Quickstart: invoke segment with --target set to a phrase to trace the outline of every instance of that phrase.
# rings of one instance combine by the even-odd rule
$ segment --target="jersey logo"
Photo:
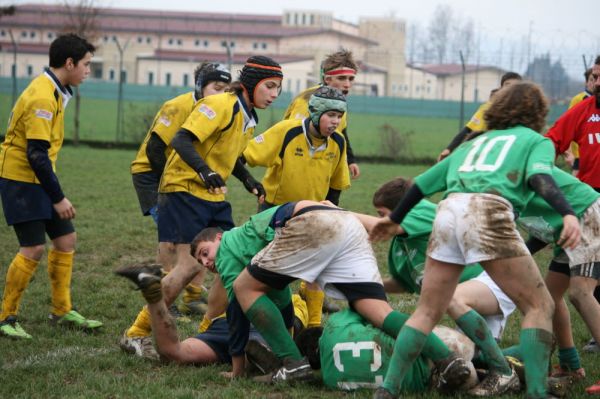
[[[257,144],[261,144],[264,143],[265,140],[264,139],[263,134],[262,134],[258,136],[254,139]]]
[[[52,120],[53,116],[52,112],[42,109],[36,109],[35,112],[36,117],[50,121]]]
[[[203,104],[199,107],[198,111],[203,114],[209,119],[211,120],[215,118],[216,114],[216,113],[213,109],[208,106],[204,104]]]
[[[587,122],[600,122],[600,115],[598,114],[593,114],[588,120]]]
[[[305,155],[303,153],[303,149],[299,147],[297,147],[295,151],[295,156],[301,156]]]
[[[470,121],[472,123],[478,125],[481,123],[480,119],[476,117],[472,117]]]
[[[588,136],[588,142],[589,144],[600,143],[600,133],[589,133]]]
[[[169,127],[171,124],[171,120],[163,116],[161,116],[158,121],[167,127]]]

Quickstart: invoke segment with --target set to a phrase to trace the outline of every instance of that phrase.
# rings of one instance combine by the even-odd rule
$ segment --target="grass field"
[[[112,275],[112,270],[121,265],[152,259],[155,252],[156,230],[151,219],[141,217],[128,170],[135,151],[93,149],[66,147],[60,154],[58,172],[65,192],[77,208],[78,249],[73,277],[73,299],[82,314],[102,320],[105,324],[103,331],[95,335],[49,327],[47,320],[49,305],[49,284],[44,260],[39,266],[36,274],[24,296],[20,311],[21,324],[35,338],[29,342],[16,342],[0,338],[0,398],[235,398],[370,398],[370,392],[362,391],[346,394],[328,390],[316,384],[287,387],[264,387],[248,381],[228,382],[217,375],[227,366],[198,368],[150,363],[121,353],[117,345],[118,337],[131,322],[143,303],[142,296],[125,281]],[[363,176],[342,197],[342,205],[358,211],[372,213],[370,204],[371,194],[380,184],[399,174],[412,176],[424,170],[425,166],[377,165],[361,164]],[[236,224],[242,223],[255,209],[254,199],[232,178],[229,198],[232,203]],[[13,231],[7,226],[0,227],[0,283],[3,287],[7,267],[18,247]],[[584,397],[583,388],[599,378],[600,360],[592,355],[582,354],[583,363],[590,375],[587,380],[575,386],[571,397]],[[573,313],[576,343],[579,348],[589,336],[577,313]],[[512,345],[518,340],[518,314],[510,322],[502,345]],[[411,311],[416,303],[412,296],[397,296],[392,298],[394,306],[405,311]],[[193,335],[197,321],[192,324],[179,324],[181,337]],[[386,245],[377,245],[376,250],[381,268],[385,269]],[[548,250],[536,258],[544,266],[550,257]]]

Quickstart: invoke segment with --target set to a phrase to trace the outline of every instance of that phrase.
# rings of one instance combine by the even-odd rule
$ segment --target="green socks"
[[[573,371],[577,370],[581,367],[580,358],[578,353],[575,347],[571,347],[569,348],[559,349],[558,355],[559,359],[559,364],[562,370],[569,371]]]
[[[388,370],[385,376],[383,387],[388,391],[394,395],[400,394],[401,382],[410,370],[414,362],[420,354],[427,340],[428,336],[420,331],[408,326],[404,326],[398,335],[394,345],[394,349],[389,364]]]
[[[442,340],[433,333],[432,333],[427,336],[426,341],[422,350],[423,351],[423,355],[435,362],[446,358],[451,355],[451,352]],[[392,311],[385,319],[382,326],[382,330],[387,334],[394,338],[397,338],[400,331],[410,316],[397,311]]]
[[[528,398],[545,398],[547,387],[547,376],[549,356],[552,343],[552,333],[542,329],[530,328],[521,330],[520,340],[520,344],[523,360],[525,367],[525,373]]]
[[[475,344],[481,351],[488,366],[492,370],[499,372],[504,375],[510,375],[512,371],[497,343],[487,325],[484,318],[475,311],[471,310],[460,317],[455,321],[460,328]]]
[[[302,357],[296,345],[292,339],[286,327],[280,311],[277,307],[266,295],[261,295],[250,307],[246,312],[246,316],[256,329],[268,343],[275,354],[282,359],[289,357],[299,361]]]
[[[515,345],[510,347],[502,349],[502,352],[504,356],[510,356],[522,361],[523,359],[522,353],[520,345]]]

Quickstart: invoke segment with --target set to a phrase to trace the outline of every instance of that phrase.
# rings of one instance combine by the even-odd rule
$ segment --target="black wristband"
[[[394,209],[390,215],[390,219],[395,223],[400,224],[406,215],[420,200],[424,198],[423,194],[419,187],[414,183],[409,189],[404,197],[398,205]]]
[[[562,192],[558,187],[552,175],[546,174],[533,174],[528,180],[529,184],[535,192],[539,195],[558,213],[562,216],[571,215],[576,215],[572,207],[565,198]]]

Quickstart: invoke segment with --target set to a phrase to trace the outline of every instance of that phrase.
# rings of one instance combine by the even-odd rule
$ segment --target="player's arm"
[[[558,243],[564,248],[573,248],[578,245],[581,237],[579,222],[572,207],[567,201],[551,175],[542,173],[538,173],[530,176],[527,181],[533,190],[538,194],[558,213],[563,217],[563,228]]]
[[[227,319],[229,327],[229,349],[232,360],[232,377],[235,378],[243,375],[245,370],[245,348],[249,338],[250,324],[249,320],[247,319],[238,302],[234,296],[227,309]]]
[[[41,185],[50,198],[56,211],[61,219],[71,219],[75,217],[75,209],[63,193],[57,177],[53,170],[51,161],[48,154],[48,150],[51,143],[45,140],[31,139],[27,139],[27,158],[30,165]]]
[[[257,196],[259,203],[263,203],[265,198],[266,194],[265,190],[262,184],[256,180],[244,166],[244,160],[243,155],[236,162],[232,173],[244,186],[248,192]]]
[[[361,223],[369,233],[373,228],[381,219],[381,218],[369,215],[356,212],[350,212],[357,218],[358,218]],[[396,225],[395,235],[403,235],[405,232],[401,225]]]
[[[185,162],[198,174],[205,184],[209,192],[221,192],[226,193],[226,188],[225,183],[222,177],[211,169],[200,155],[195,149],[193,145],[194,141],[198,140],[197,136],[182,127],[177,133],[171,143],[171,145],[181,158]]]
[[[448,156],[455,148],[459,146],[472,131],[468,126],[464,126],[462,130],[460,130],[444,150],[440,154],[437,160],[438,162],[442,160]]]
[[[394,278],[387,278],[383,280],[384,289],[386,293],[390,294],[399,293],[403,293],[408,292],[404,286]]]
[[[395,208],[390,215],[379,219],[370,231],[369,237],[371,241],[379,241],[389,239],[395,235],[397,235],[398,227],[408,212],[425,196],[417,184],[413,184],[409,189],[403,199]]]
[[[149,140],[146,146],[146,155],[150,163],[153,172],[158,175],[162,175],[167,160],[166,157],[165,152],[167,145],[156,132],[152,132]]]

